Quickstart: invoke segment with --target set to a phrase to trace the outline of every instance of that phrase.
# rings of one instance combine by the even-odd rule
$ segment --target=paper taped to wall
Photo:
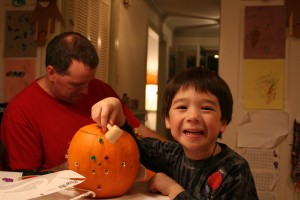
[[[283,111],[273,110],[256,110],[252,111],[249,111],[241,122],[238,128],[238,140],[237,147],[260,148],[273,148],[283,140],[288,134],[288,123],[289,117],[288,113]]]

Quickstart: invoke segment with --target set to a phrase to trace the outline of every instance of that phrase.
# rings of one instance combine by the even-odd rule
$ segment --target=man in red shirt
[[[101,81],[94,78],[99,61],[97,53],[94,47],[86,37],[74,32],[67,32],[59,35],[49,42],[46,52],[46,75],[36,80],[12,99],[9,103],[4,114],[1,125],[0,139],[4,145],[6,150],[8,170],[23,171],[31,173],[40,173],[44,171],[55,171],[65,169],[66,156],[69,144],[73,136],[81,127],[95,122],[91,118],[91,107],[99,101],[107,97],[119,97],[109,85]],[[122,105],[123,110],[131,126],[139,129],[140,134],[147,137],[162,137],[143,126],[126,106]]]

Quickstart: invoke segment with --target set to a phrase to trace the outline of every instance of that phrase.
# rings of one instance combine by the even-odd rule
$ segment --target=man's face
[[[73,60],[67,72],[63,74],[59,74],[55,71],[51,78],[52,82],[52,85],[50,89],[53,96],[58,99],[68,103],[75,103],[84,95],[88,93],[88,86],[90,81],[95,78],[96,69],[92,69],[86,66],[81,62],[74,60]]]

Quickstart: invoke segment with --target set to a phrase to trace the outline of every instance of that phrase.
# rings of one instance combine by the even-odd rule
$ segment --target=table
[[[147,188],[147,182],[143,181],[136,181],[133,186],[125,195],[118,197],[114,198],[102,199],[103,200],[170,200],[170,198],[166,196],[164,196],[160,194],[154,193],[150,193]],[[37,200],[51,200],[55,199],[59,200],[74,199],[72,200],[79,199],[92,199],[87,197],[80,198],[76,198],[81,194],[85,192],[83,192],[77,191],[73,189],[68,189],[70,190],[63,190],[63,191],[37,198],[34,199]]]

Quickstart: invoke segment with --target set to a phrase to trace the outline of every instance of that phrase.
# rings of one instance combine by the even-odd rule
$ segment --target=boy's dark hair
[[[194,88],[198,92],[208,92],[216,96],[219,102],[221,111],[221,120],[229,124],[231,120],[232,114],[233,104],[233,100],[231,92],[227,84],[223,79],[219,77],[217,73],[209,70],[198,67],[194,67],[182,71],[174,76],[167,85],[164,93],[163,98],[162,112],[164,117],[169,117],[169,111],[174,97],[180,89],[187,89],[191,87]]]
[[[94,69],[98,66],[99,60],[97,52],[95,48],[89,40],[84,36],[76,32],[65,32],[56,36],[51,40],[47,46],[46,53],[46,59],[45,61],[46,67],[49,65],[53,66],[57,73],[61,74],[66,73],[73,59],[84,63],[88,68]]]

